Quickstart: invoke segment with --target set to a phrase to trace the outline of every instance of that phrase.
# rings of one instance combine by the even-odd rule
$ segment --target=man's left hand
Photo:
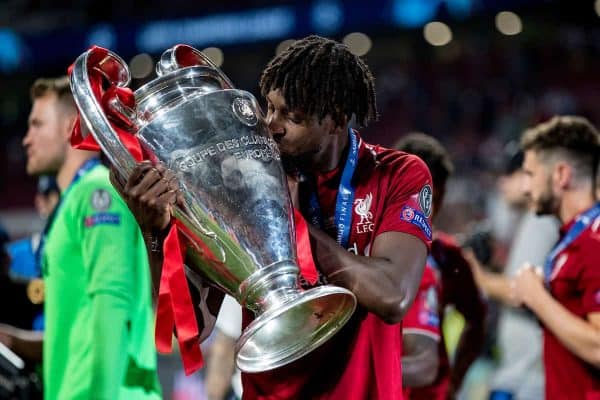
[[[519,271],[514,280],[514,286],[517,297],[519,301],[528,306],[531,306],[541,293],[546,290],[544,287],[542,269],[526,263]]]

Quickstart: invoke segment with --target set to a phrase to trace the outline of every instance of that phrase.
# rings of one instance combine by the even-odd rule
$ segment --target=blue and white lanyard
[[[35,262],[39,269],[42,265],[42,259],[43,249],[45,245],[46,237],[53,223],[63,199],[62,192],[58,202],[48,218],[40,239],[40,242],[36,250],[35,255]],[[95,167],[100,164],[100,160],[97,158],[93,158],[86,161],[76,172],[71,182],[68,186],[63,193],[66,193],[69,188],[71,187],[79,180],[88,172]]]
[[[337,233],[336,240],[343,248],[347,247],[350,235],[350,230],[352,219],[352,206],[354,201],[355,191],[352,181],[353,176],[357,166],[359,150],[359,141],[356,133],[349,129],[349,133],[350,147],[339,185],[336,201],[334,220]],[[309,201],[309,207],[307,211],[312,224],[317,226],[323,229],[323,219],[321,209],[316,191],[311,194]]]
[[[564,236],[554,248],[548,256],[544,265],[544,276],[547,286],[550,282],[555,266],[556,257],[578,238],[583,232],[600,214],[600,203],[597,204],[578,216],[575,222]]]

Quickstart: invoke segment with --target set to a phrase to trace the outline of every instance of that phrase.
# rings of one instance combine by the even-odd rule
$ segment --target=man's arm
[[[445,294],[453,296],[447,302],[454,304],[456,308],[463,316],[466,321],[458,343],[450,375],[451,389],[452,394],[457,393],[470,366],[479,355],[483,347],[485,336],[485,308],[469,265],[460,248],[452,246],[447,248],[446,255],[448,262],[447,268],[442,268],[444,287]],[[431,247],[435,250],[438,244],[435,240]]]
[[[439,342],[428,336],[419,334],[405,333],[403,337],[402,374],[402,382],[403,386],[412,387],[424,387],[432,384],[437,376],[439,365]]]
[[[94,391],[94,398],[107,400],[116,398],[124,377],[128,358],[127,343],[130,300],[113,294],[99,293],[92,296],[90,314],[93,344],[91,354],[91,365],[90,370],[91,386]]]
[[[501,274],[486,271],[474,254],[472,250],[466,248],[463,253],[465,260],[466,260],[471,271],[476,284],[485,295],[506,305],[514,307],[518,307],[519,303],[515,296],[514,289],[514,280]]]
[[[235,339],[228,336],[217,328],[216,334],[210,350],[210,357],[207,363],[206,376],[205,382],[207,390],[208,400],[224,400],[231,387],[231,379],[235,370]]]
[[[22,330],[5,324],[0,324],[0,342],[1,342],[19,356],[29,361],[36,362],[41,362],[43,353],[43,332]]]
[[[424,242],[411,234],[396,232],[385,232],[376,237],[369,257],[356,255],[343,248],[333,239],[317,228],[309,226],[313,254],[318,265],[327,278],[329,282],[347,288],[355,294],[359,303],[388,323],[392,324],[400,322],[410,306],[417,291],[423,272],[427,255],[427,248]]]
[[[541,276],[532,268],[524,268],[519,271],[516,281],[516,288],[519,299],[524,303],[559,340],[563,345],[580,358],[596,368],[600,368],[600,312],[593,312],[588,314],[586,319],[580,318],[572,313],[561,304],[545,289]]]
[[[453,393],[457,393],[461,387],[464,377],[471,365],[480,354],[484,343],[484,322],[482,317],[480,320],[470,318],[465,315],[465,325],[458,343],[455,355],[455,359],[452,367],[450,377],[451,389]]]

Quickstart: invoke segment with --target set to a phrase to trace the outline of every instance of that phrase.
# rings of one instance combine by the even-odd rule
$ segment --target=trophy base
[[[304,356],[324,343],[342,328],[350,318],[356,306],[356,299],[351,292],[343,288],[331,285],[326,285],[300,292],[298,296],[285,302],[275,309],[268,310],[261,314],[245,328],[243,335],[238,339],[236,346],[236,363],[239,369],[248,373],[253,373],[267,371],[283,366]]]

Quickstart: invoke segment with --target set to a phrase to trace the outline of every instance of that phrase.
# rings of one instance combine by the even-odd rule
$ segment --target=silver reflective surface
[[[353,294],[345,289],[327,285],[304,291],[299,288],[293,213],[285,176],[276,144],[271,137],[255,99],[250,93],[234,89],[224,75],[212,64],[193,61],[204,56],[197,50],[181,45],[164,53],[157,67],[162,75],[135,91],[136,109],[126,115],[135,117],[134,125],[141,143],[153,162],[160,162],[176,173],[185,203],[175,208],[174,215],[185,238],[189,267],[209,279],[255,313],[256,318],[245,330],[236,347],[238,367],[246,372],[259,372],[279,367],[305,355],[335,334],[352,315],[356,302]],[[124,176],[128,176],[135,163],[119,140],[91,91],[87,74],[88,60],[85,52],[76,62],[70,83],[82,118],[110,160]],[[112,75],[106,76],[116,84],[125,85],[126,65],[116,54],[109,53]],[[182,54],[186,59],[176,63],[178,54]]]

